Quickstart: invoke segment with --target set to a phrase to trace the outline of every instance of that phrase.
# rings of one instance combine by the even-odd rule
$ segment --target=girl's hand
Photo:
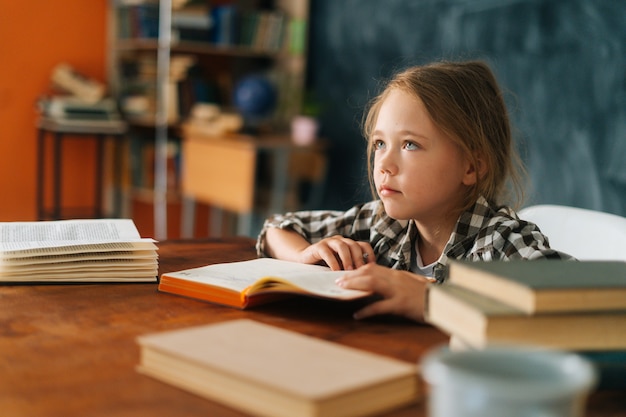
[[[357,241],[338,235],[320,241],[306,247],[300,252],[299,259],[300,263],[314,264],[322,262],[326,263],[332,270],[354,270],[366,264],[375,262],[375,254],[369,242]]]
[[[354,318],[359,319],[382,314],[393,314],[403,316],[418,321],[423,321],[427,285],[432,279],[406,271],[399,271],[371,263],[346,274],[337,280],[337,284],[343,288],[370,291],[381,295],[383,299],[370,304],[355,313]]]

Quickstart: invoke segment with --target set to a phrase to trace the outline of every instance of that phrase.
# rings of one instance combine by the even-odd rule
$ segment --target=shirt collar
[[[474,205],[460,215],[456,223],[452,233],[435,267],[434,276],[440,281],[444,279],[445,269],[449,259],[458,259],[463,257],[472,247],[478,233],[495,213],[495,211],[484,197],[480,196]],[[387,256],[395,261],[396,265],[394,268],[408,270],[410,266],[412,248],[419,237],[417,227],[413,220],[403,221],[395,220],[383,213],[372,228],[379,236],[373,240],[384,242],[383,246],[379,247],[379,251],[390,252]]]
[[[373,226],[374,236],[372,236],[372,244],[377,246],[377,252],[379,256],[383,255],[393,261],[389,266],[395,269],[408,269],[410,266],[412,243],[417,235],[417,228],[413,220],[396,220],[391,218],[384,211]]]

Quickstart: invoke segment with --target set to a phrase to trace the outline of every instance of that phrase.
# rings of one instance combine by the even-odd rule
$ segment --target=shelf
[[[133,200],[138,201],[149,204],[153,202],[155,194],[154,190],[150,188],[140,188],[134,187],[131,192]],[[166,197],[166,201],[172,203],[180,201],[182,198],[182,192],[175,190],[168,190]]]
[[[171,52],[207,55],[217,55],[247,58],[245,57],[273,59],[281,55],[280,51],[272,51],[260,50],[250,47],[234,45],[225,46],[212,44],[207,42],[179,41],[170,45]],[[118,43],[116,47],[118,51],[123,52],[151,51],[156,52],[158,48],[158,41],[155,39],[123,39],[118,41]]]
[[[291,116],[297,113],[302,104],[306,64],[306,30],[308,19],[309,0],[274,0],[270,1],[228,0],[217,2],[206,1],[205,8],[201,1],[195,2],[187,12],[196,13],[201,9],[200,28],[173,21],[172,15],[185,9],[186,1],[126,0],[110,0],[109,65],[111,95],[117,99],[129,128],[129,135],[136,146],[129,147],[129,168],[133,185],[126,196],[142,203],[154,204],[155,230],[159,233],[164,230],[163,219],[167,223],[167,207],[162,203],[181,202],[182,193],[171,188],[180,185],[181,177],[171,183],[172,172],[181,172],[185,159],[164,151],[167,146],[181,137],[181,122],[186,121],[194,105],[199,102],[216,104],[224,112],[232,112],[234,108],[233,91],[240,79],[252,75],[263,75],[275,83],[278,99],[275,115],[268,117],[263,129],[274,130],[286,127]],[[204,23],[207,11],[214,26],[210,29]],[[163,20],[172,21],[173,26],[164,28],[159,25]],[[146,146],[144,139],[154,142],[153,150]],[[232,22],[247,22],[240,26]],[[159,240],[168,237],[159,235]],[[174,4],[173,10],[166,9]]]

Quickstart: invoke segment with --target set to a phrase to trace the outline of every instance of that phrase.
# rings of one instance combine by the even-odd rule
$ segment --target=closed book
[[[371,294],[364,291],[343,289],[334,283],[336,279],[345,274],[345,271],[332,271],[327,267],[297,263],[269,258],[261,258],[246,261],[217,264],[161,274],[158,291],[170,293],[243,309],[294,295],[303,295],[338,300],[351,300],[365,297]]]
[[[429,287],[426,320],[443,331],[464,341],[469,347],[482,348],[494,343],[519,344],[575,350],[622,350],[626,348],[626,311],[608,311],[557,313],[528,315],[521,310],[457,285],[449,283]]]
[[[509,261],[474,262],[460,261],[451,261],[449,268],[449,282],[475,291],[510,305],[528,314],[544,312],[603,311],[626,309],[626,262],[618,261],[523,260]]]
[[[353,417],[376,414],[414,402],[419,398],[420,388],[416,365],[282,329],[251,320],[242,319],[142,336],[138,340],[140,347],[140,362],[137,371],[167,383],[252,415],[274,417]]]

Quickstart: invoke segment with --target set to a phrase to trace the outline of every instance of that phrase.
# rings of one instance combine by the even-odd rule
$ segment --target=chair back
[[[548,238],[551,248],[570,254],[580,260],[619,260],[626,261],[626,218],[618,215],[586,209],[559,205],[536,205],[521,209],[518,213],[521,219],[535,223]]]

